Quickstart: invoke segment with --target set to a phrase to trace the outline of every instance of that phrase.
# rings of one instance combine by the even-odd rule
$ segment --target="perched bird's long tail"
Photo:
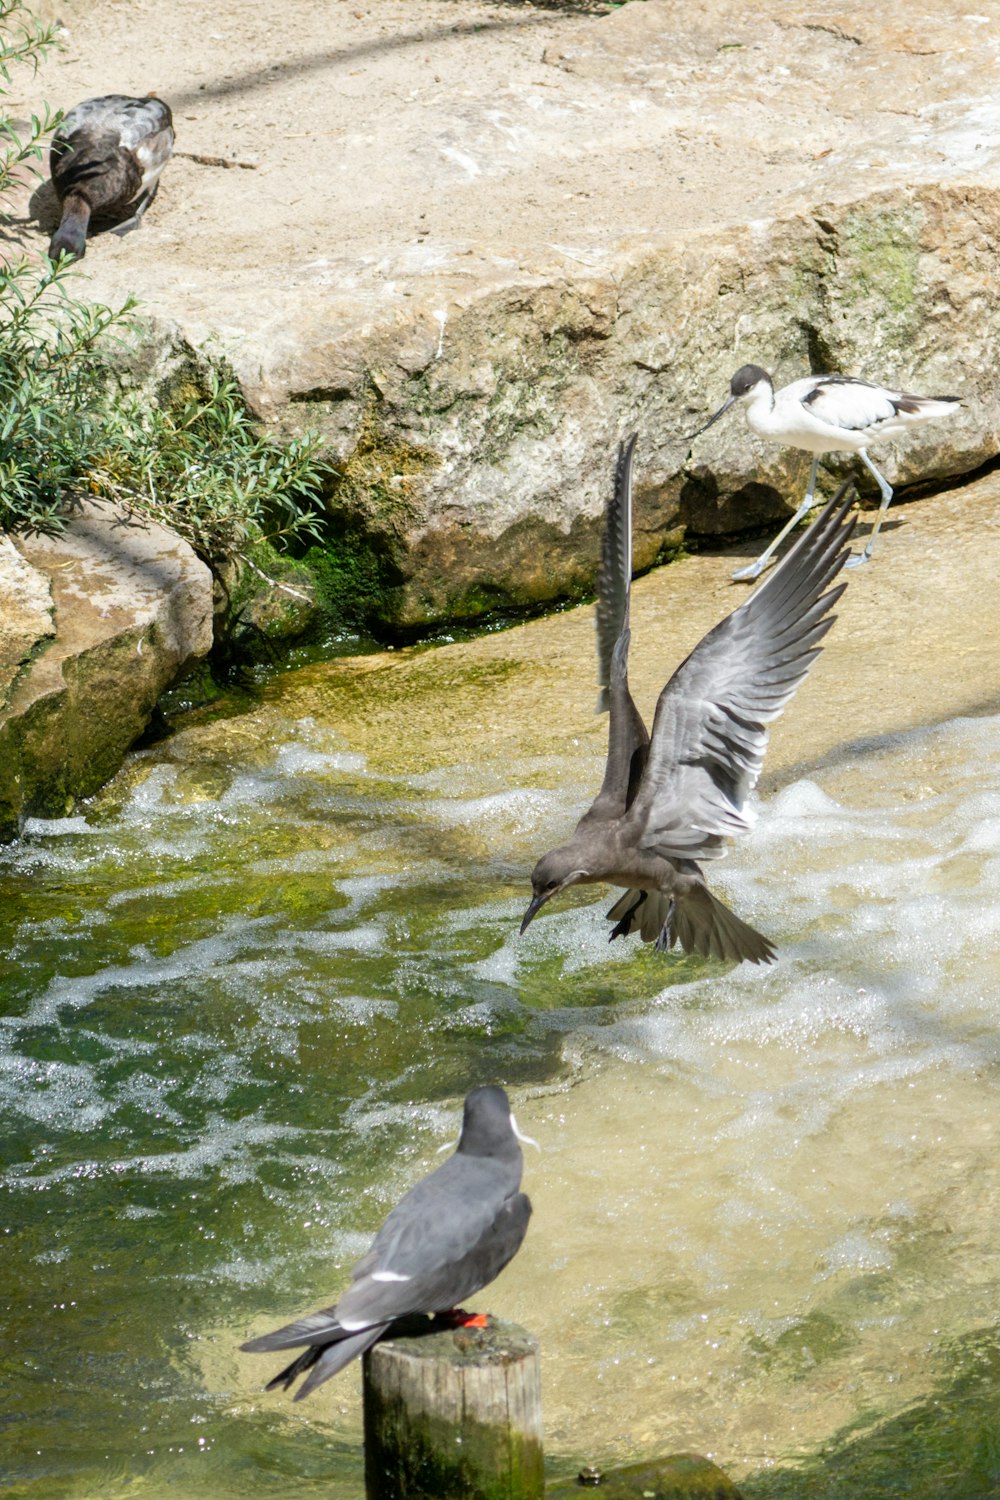
[[[376,1342],[385,1331],[385,1325],[376,1325],[358,1333],[341,1338],[332,1343],[311,1345],[266,1385],[265,1389],[270,1390],[280,1386],[287,1391],[298,1376],[308,1370],[313,1371],[299,1388],[293,1399],[298,1401],[339,1372],[356,1357],[362,1354]]]

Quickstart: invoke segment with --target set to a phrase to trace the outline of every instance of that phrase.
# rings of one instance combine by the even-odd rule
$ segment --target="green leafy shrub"
[[[65,284],[67,272],[59,266],[40,266],[21,260],[0,270],[0,529],[9,530],[29,528],[57,529],[62,525],[66,494],[85,481],[90,456],[107,418],[105,354],[97,340],[124,317],[128,306],[116,313],[104,307],[87,305],[73,298]]]
[[[56,523],[67,487],[76,477],[80,452],[86,451],[95,381],[101,377],[102,357],[95,346],[100,335],[128,310],[116,314],[105,308],[84,306],[67,294],[65,270],[22,257],[0,267],[0,529]],[[26,175],[40,175],[34,163],[41,160],[43,140],[62,117],[46,108],[41,115],[33,115],[25,136],[6,114],[0,118],[0,199],[6,200]],[[35,21],[20,0],[0,0],[0,77],[9,84],[13,67],[37,64],[54,43],[54,32]]]
[[[97,442],[91,445],[87,476],[89,493],[148,513],[183,536],[208,561],[230,556],[264,540],[273,544],[303,533],[319,538],[320,516],[313,503],[329,467],[318,458],[320,439],[314,433],[284,442],[258,433],[234,381],[211,372],[204,393],[188,399],[180,409],[151,407],[131,394],[120,397],[104,414]]]

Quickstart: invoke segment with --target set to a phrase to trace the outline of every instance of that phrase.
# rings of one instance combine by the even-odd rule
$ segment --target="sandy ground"
[[[948,0],[914,29],[862,5],[777,0],[749,9],[733,0],[709,0],[695,11],[649,0],[602,15],[600,6],[569,2],[551,9],[515,0],[292,0],[278,11],[242,0],[176,0],[167,10],[155,0],[44,0],[63,22],[62,45],[35,75],[16,73],[7,105],[22,120],[44,100],[63,108],[101,92],[158,93],[174,108],[178,151],[140,234],[94,242],[84,263],[95,294],[112,299],[135,289],[150,310],[171,316],[197,334],[262,331],[280,344],[284,319],[313,303],[327,337],[391,310],[406,321],[406,296],[447,295],[518,270],[574,273],[603,263],[622,243],[689,234],[882,186],[987,173],[995,155],[990,114],[997,42],[981,17]],[[44,197],[22,243],[38,249],[52,220]],[[196,158],[221,158],[241,165],[213,166]]]
[[[26,117],[42,98],[64,109],[90,94],[156,92],[174,108],[178,155],[144,231],[143,251],[105,239],[101,259],[154,260],[158,251],[185,252],[226,277],[244,272],[246,262],[294,263],[304,256],[330,255],[355,264],[434,241],[503,241],[510,252],[660,230],[667,215],[683,222],[743,215],[749,186],[763,193],[788,185],[787,163],[743,162],[739,178],[733,172],[735,142],[700,145],[665,127],[661,109],[637,98],[635,82],[575,76],[559,60],[600,23],[601,7],[571,4],[548,10],[520,0],[289,0],[280,15],[242,0],[207,8],[191,0],[164,9],[150,0],[67,0],[59,6],[64,44],[33,80],[15,77],[14,113]],[[243,162],[231,171],[191,160],[197,154]],[[813,153],[800,151],[802,169]]]

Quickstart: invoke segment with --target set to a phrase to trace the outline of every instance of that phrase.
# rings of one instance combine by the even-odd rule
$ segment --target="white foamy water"
[[[889,1416],[926,1397],[953,1340],[990,1322],[1000,1288],[1000,1186],[995,1127],[1000,1076],[1000,719],[975,719],[882,744],[761,801],[755,831],[708,871],[720,893],[779,947],[772,969],[683,964],[607,940],[609,895],[578,891],[544,912],[523,939],[516,934],[533,858],[565,835],[589,792],[581,765],[549,766],[553,791],[517,790],[539,771],[513,765],[506,794],[465,766],[408,782],[430,796],[405,808],[443,830],[462,826],[466,850],[521,889],[467,904],[454,870],[455,901],[440,913],[434,943],[449,950],[473,927],[496,932],[489,951],[458,966],[468,985],[485,984],[491,997],[452,1013],[452,1024],[491,1027],[503,1005],[532,1004],[531,973],[546,974],[537,1031],[559,1032],[567,1080],[516,1093],[518,1120],[544,1147],[526,1161],[525,1183],[536,1208],[526,1245],[486,1299],[494,1312],[521,1320],[541,1337],[548,1450],[611,1458],[691,1448],[710,1452],[734,1475],[813,1452],[860,1417]],[[409,1105],[380,1105],[368,1094],[351,1115],[362,1133],[440,1123]],[[355,1392],[314,1397],[315,1420],[357,1434]],[[411,1158],[372,1188],[386,1208],[426,1164]],[[660,993],[634,995],[634,973],[662,964]],[[579,1009],[579,985],[600,976],[599,1011]],[[398,875],[419,883],[420,865]]]
[[[519,1103],[518,1116],[545,1147],[543,1162],[527,1164],[537,1211],[528,1243],[511,1272],[511,1312],[537,1329],[547,1354],[548,1440],[578,1449],[583,1411],[602,1451],[709,1449],[735,1473],[812,1450],[858,1416],[895,1412],[930,1391],[930,1358],[961,1333],[992,1323],[1000,1287],[1000,1170],[996,1153],[1000,1076],[1000,719],[976,719],[907,737],[811,781],[798,781],[761,806],[758,826],[709,877],[737,910],[778,944],[776,966],[711,972],[571,1031],[563,1046],[577,1078],[559,1099]],[[553,918],[537,940],[555,951],[582,928],[588,957],[604,903]],[[503,973],[517,950],[510,942],[487,962]]]
[[[287,726],[247,764],[199,763],[194,732],[179,763],[147,754],[131,782],[83,817],[35,825],[3,866],[18,891],[52,890],[16,928],[8,959],[24,994],[0,1021],[0,1096],[9,1114],[43,1141],[8,1170],[20,1200],[75,1184],[74,1221],[85,1254],[87,1185],[129,1180],[122,1217],[171,1216],[174,1179],[212,1199],[231,1193],[247,1245],[217,1243],[202,1272],[239,1295],[256,1329],[299,1309],[276,1305],[272,1280],[315,1286],[314,1307],[332,1300],[379,1219],[455,1132],[462,1089],[474,1081],[510,1082],[520,1124],[544,1149],[526,1154],[525,1184],[536,1208],[525,1247],[482,1303],[541,1336],[548,1452],[608,1458],[691,1448],[712,1453],[734,1476],[817,1448],[860,1415],[892,1414],[929,1393],[928,1363],[956,1337],[991,1321],[1000,1290],[1000,1171],[996,1159],[1000,1039],[1000,719],[978,718],[902,738],[800,779],[759,804],[756,829],[706,872],[715,890],[779,948],[774,967],[728,969],[607,940],[612,893],[578,889],[548,904],[522,939],[517,933],[536,856],[565,838],[596,785],[593,757],[460,765],[387,783],[313,721]],[[295,1411],[295,1419],[357,1437],[356,1385],[346,1376]],[[261,1365],[229,1354],[205,1387],[256,1392]],[[165,1185],[155,1209],[135,1198],[134,1183]],[[215,1357],[247,1335],[244,1325],[214,1342]],[[45,1135],[66,1135],[53,1161]]]

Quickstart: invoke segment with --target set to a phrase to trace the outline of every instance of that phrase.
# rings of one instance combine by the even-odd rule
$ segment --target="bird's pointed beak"
[[[515,1136],[519,1142],[531,1145],[541,1152],[541,1147],[537,1141],[521,1132],[512,1111],[510,1117],[511,1128]]]
[[[694,432],[688,435],[684,439],[685,442],[690,442],[721,418],[729,408],[733,405],[737,398],[731,395],[715,413],[709,418],[707,422],[700,427]]]
[[[553,892],[549,892],[532,898],[520,925],[519,934],[522,936],[541,907]]]

